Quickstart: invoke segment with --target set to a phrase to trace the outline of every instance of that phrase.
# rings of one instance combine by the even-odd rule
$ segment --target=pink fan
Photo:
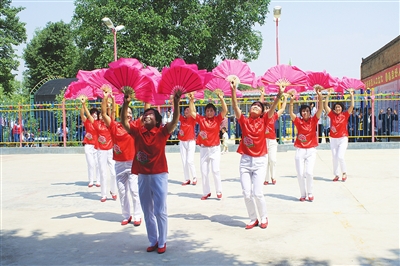
[[[161,79],[161,74],[156,67],[147,66],[145,69],[142,69],[142,73],[149,77],[150,77],[154,84],[154,89],[151,91],[152,99],[149,103],[153,105],[161,105],[165,104],[166,100],[169,100],[169,95],[156,93],[156,89]]]
[[[217,67],[212,70],[214,76],[225,79],[226,81],[231,82],[233,78],[238,79],[238,83],[245,84],[252,86],[255,86],[254,82],[255,80],[255,74],[251,70],[249,66],[244,62],[237,60],[226,59],[220,63]]]
[[[336,80],[334,78],[324,71],[322,72],[317,72],[307,71],[306,74],[307,74],[308,86],[312,89],[314,89],[318,87],[323,90],[326,89],[332,88],[337,86]]]
[[[104,74],[104,78],[117,88],[123,93],[135,93],[134,98],[135,98],[144,102],[151,102],[152,98],[152,92],[154,89],[154,83],[152,79],[148,76],[142,73],[139,69],[132,66],[121,65],[121,66],[113,68],[109,68]]]
[[[202,78],[198,71],[193,66],[187,65],[182,64],[183,59],[175,59],[171,64],[171,68],[164,67],[162,71],[162,76],[158,88],[158,93],[171,95],[175,93],[176,90],[180,90],[183,94],[203,89],[203,82],[204,78]]]
[[[112,68],[117,68],[121,66],[126,66],[131,67],[131,66],[139,69],[140,71],[143,67],[142,63],[138,60],[134,58],[119,58],[118,60],[113,62],[109,63],[109,67]]]
[[[194,98],[197,99],[204,99],[204,88],[203,90],[199,90],[194,92]]]
[[[353,89],[354,90],[365,89],[365,84],[361,81],[359,79],[343,77],[341,81],[338,84],[338,85],[335,90],[336,92],[341,93],[343,94],[345,90]]]
[[[210,90],[210,91],[214,91],[218,89],[222,91],[225,96],[232,96],[231,87],[230,88],[230,83],[224,79],[218,78],[213,78],[213,79],[209,81],[206,85],[206,88]],[[243,97],[243,95],[241,91],[237,90],[236,89],[237,97]]]
[[[262,76],[261,80],[268,88],[272,92],[278,92],[280,87],[285,88],[284,92],[289,92],[294,89],[298,93],[304,91],[307,85],[307,76],[305,72],[294,66],[286,65],[278,65],[268,69],[264,75]]]
[[[70,83],[70,84],[67,89],[68,93],[67,95],[63,95],[68,99],[77,99],[82,96],[85,97],[90,100],[94,100],[97,99],[96,95],[95,95],[92,87],[87,83],[83,81],[77,81]]]

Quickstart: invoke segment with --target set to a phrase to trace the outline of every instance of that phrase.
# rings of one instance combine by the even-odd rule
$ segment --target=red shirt
[[[113,145],[113,159],[120,162],[127,161],[132,161],[135,153],[134,139],[129,135],[121,123],[111,120],[109,128],[111,134]],[[136,127],[140,126],[140,119],[134,121],[132,121],[131,124]]]
[[[341,114],[336,114],[332,109],[330,113],[329,111],[328,117],[329,117],[331,122],[330,131],[330,137],[335,138],[339,138],[348,136],[347,123],[348,125],[348,119],[350,115],[348,111],[339,113]]]
[[[211,118],[207,118],[198,114],[196,116],[196,121],[199,125],[200,127],[200,131],[197,137],[196,144],[202,146],[210,147],[215,146],[219,146],[220,141],[219,136],[220,125],[223,119],[220,113],[218,115]]]
[[[111,134],[109,130],[105,124],[102,120],[95,120],[93,124],[95,129],[96,129],[98,136],[97,141],[98,149],[103,150],[109,150],[113,148],[113,142],[112,144]]]
[[[178,139],[182,141],[194,140],[195,138],[195,134],[194,129],[196,122],[196,120],[192,117],[191,116],[187,117],[180,115],[179,119],[180,123],[180,128],[178,136]]]
[[[268,120],[268,122],[266,126],[265,134],[265,138],[270,139],[276,139],[275,125],[275,121],[279,118],[277,113],[275,112],[272,117]],[[268,114],[264,114],[264,116],[268,116]]]
[[[149,131],[144,127],[135,127],[131,122],[130,126],[131,132],[131,136],[135,139],[136,153],[133,162],[131,172],[134,174],[151,174],[168,173],[168,167],[165,152],[165,148],[166,142],[170,135],[168,131],[167,127],[155,127]]]
[[[265,132],[266,126],[270,120],[267,115],[255,119],[246,117],[242,114],[238,121],[240,126],[242,130],[242,138],[239,145],[237,152],[241,154],[245,154],[254,157],[259,157],[267,154],[267,147],[265,139]]]
[[[316,131],[316,127],[319,119],[315,116],[311,117],[306,121],[301,118],[297,117],[296,118],[293,123],[296,127],[298,132],[294,146],[300,148],[313,148],[318,146],[318,143]]]
[[[94,127],[94,125],[89,119],[85,119],[87,120],[84,122],[85,131],[86,131],[83,141],[84,144],[89,144],[94,145],[96,149],[98,148],[97,141],[98,136],[97,132]]]

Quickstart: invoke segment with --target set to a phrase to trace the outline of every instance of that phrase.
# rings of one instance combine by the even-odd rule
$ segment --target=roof
[[[55,100],[57,95],[64,89],[68,87],[70,83],[71,83],[78,80],[77,78],[67,78],[63,79],[58,79],[50,80],[45,83],[39,88],[35,94],[35,102],[51,101]]]

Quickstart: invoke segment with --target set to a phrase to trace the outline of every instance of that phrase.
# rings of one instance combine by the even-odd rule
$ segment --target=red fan
[[[366,88],[364,83],[358,79],[352,78],[343,77],[338,83],[338,85],[335,89],[336,92],[341,93],[343,94],[345,90],[353,89],[354,90],[364,89]]]
[[[328,73],[324,72],[326,71],[320,72],[315,72],[309,71],[305,73],[307,74],[308,86],[312,89],[314,89],[318,87],[323,90],[326,89],[332,88],[337,86],[336,80]]]
[[[225,96],[232,96],[232,94],[230,84],[229,82],[223,79],[219,78],[213,78],[206,84],[206,88],[210,90],[210,91],[214,91],[218,89],[222,91]],[[241,91],[237,90],[236,89],[237,97],[243,97],[243,95]]]
[[[225,79],[229,82],[235,77],[239,82],[237,83],[246,84],[252,86],[257,86],[254,84],[255,78],[255,74],[251,70],[249,66],[244,62],[237,60],[226,59],[222,62],[215,68],[211,71],[214,75],[214,76]]]
[[[69,92],[64,95],[65,99],[77,99],[82,96],[85,97],[90,100],[94,100],[97,99],[96,95],[95,95],[92,87],[87,83],[83,81],[76,81],[71,83],[70,84],[65,92]]]
[[[267,70],[265,74],[262,76],[261,81],[267,86],[270,91],[278,92],[280,87],[285,88],[284,92],[288,92],[294,89],[298,93],[304,91],[307,85],[307,76],[305,72],[301,70],[294,66],[286,65],[277,65]]]
[[[152,99],[149,103],[153,105],[161,105],[165,104],[166,100],[169,100],[169,95],[163,94],[159,94],[155,91],[161,79],[161,74],[156,67],[147,66],[145,69],[142,69],[142,73],[151,78],[154,84],[154,89],[151,91]]]
[[[162,71],[162,76],[158,88],[158,93],[171,95],[175,93],[176,90],[180,90],[183,94],[203,89],[203,80],[199,72],[199,71],[185,65],[173,65],[172,63],[170,68],[165,67]]]
[[[109,63],[109,67],[112,68],[118,68],[122,66],[134,67],[140,70],[144,67],[143,66],[142,63],[138,60],[134,58],[119,58],[118,60],[113,62]]]

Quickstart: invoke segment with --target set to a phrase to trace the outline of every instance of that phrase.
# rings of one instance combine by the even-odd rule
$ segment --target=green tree
[[[24,78],[25,86],[31,89],[38,83],[45,78],[50,76],[71,77],[75,76],[79,68],[77,64],[79,57],[78,49],[73,40],[73,35],[69,24],[60,21],[55,23],[48,23],[43,30],[37,30],[31,41],[24,50],[23,56],[27,69],[24,73]]]
[[[268,11],[269,0],[254,0],[250,1],[238,0],[211,0],[207,1],[189,0],[161,0],[157,1],[141,0],[132,1],[128,0],[111,1],[97,0],[75,0],[76,7],[74,16],[71,23],[75,31],[76,43],[82,51],[82,68],[88,70],[98,68],[107,67],[109,62],[113,60],[113,35],[107,27],[100,21],[104,17],[108,17],[117,25],[123,24],[125,29],[117,33],[117,39],[118,57],[131,57],[139,59],[144,64],[162,68],[178,57],[182,58],[188,63],[195,63],[201,68],[211,70],[223,59],[240,59],[247,62],[258,58],[262,43],[261,33],[252,29],[256,24],[263,25]]]
[[[27,38],[25,27],[25,23],[19,21],[18,13],[25,9],[21,7],[10,7],[11,0],[2,0],[0,3],[0,86],[6,95],[11,95],[14,89],[13,84],[15,74],[12,74],[12,71],[17,71],[19,65],[18,56],[15,49],[13,47],[21,44],[25,42]]]

